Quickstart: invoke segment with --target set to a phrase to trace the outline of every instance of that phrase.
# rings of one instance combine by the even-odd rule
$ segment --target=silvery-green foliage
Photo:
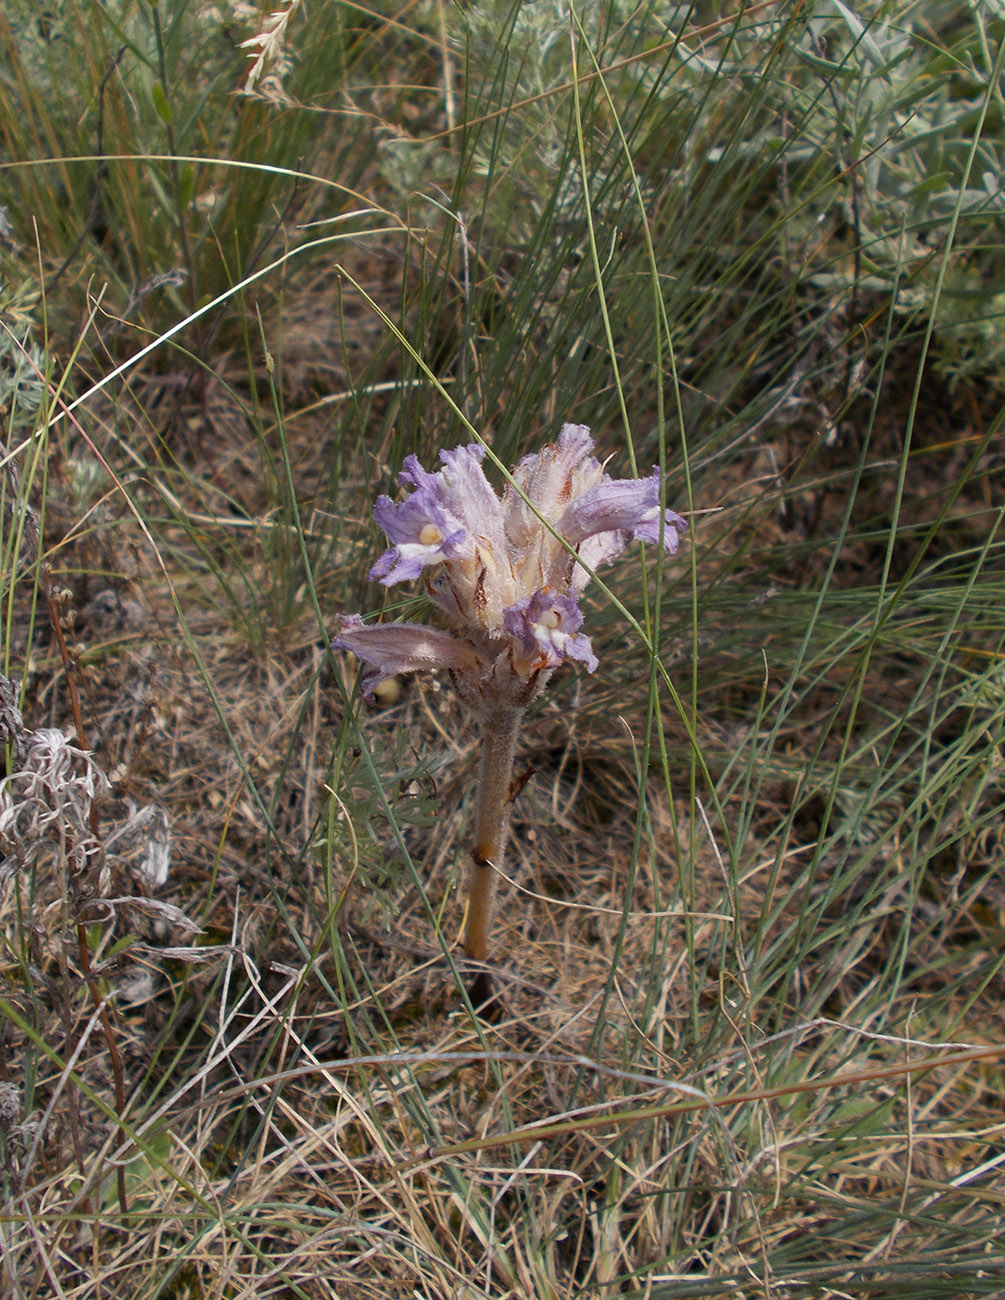
[[[474,173],[492,178],[495,212],[530,232],[545,212],[553,212],[558,230],[582,220],[585,195],[580,169],[570,166],[573,98],[568,88],[575,76],[593,72],[592,50],[605,68],[614,65],[604,79],[617,103],[630,114],[640,107],[663,77],[665,56],[616,66],[623,51],[664,46],[672,40],[678,12],[687,13],[686,7],[594,1],[576,7],[574,23],[568,5],[558,0],[531,0],[517,5],[506,0],[486,0],[469,8],[458,51],[468,70],[468,89],[483,109],[514,106],[472,141]],[[599,133],[591,143],[589,201],[601,213],[624,201],[625,177],[603,97],[584,82],[583,95],[593,100],[588,115],[599,114]]]
[[[22,68],[41,85],[47,85],[56,90],[54,56],[56,50],[65,50],[73,34],[73,6],[64,0],[41,5],[31,0],[7,0],[3,11],[9,25],[4,37],[12,43]],[[10,54],[5,53],[4,62],[5,67]]]
[[[1005,291],[1005,195],[999,181],[1005,166],[1005,123],[993,60],[1005,34],[1000,6],[878,0],[865,6],[825,0],[724,17],[704,8],[592,3],[576,7],[576,23],[559,0],[484,0],[467,11],[463,51],[469,92],[492,125],[472,139],[473,167],[493,182],[489,220],[530,231],[549,213],[557,236],[582,222],[587,196],[596,222],[622,229],[630,177],[619,136],[623,133],[647,207],[685,214],[715,178],[760,169],[762,176],[736,218],[745,248],[776,245],[786,267],[809,291],[831,303],[851,291],[887,295],[896,283],[902,316],[922,321],[935,309],[935,361],[949,377],[979,374],[994,381],[1002,374],[1002,310]],[[589,173],[586,190],[577,162],[570,89],[577,70]],[[936,299],[942,256],[958,208],[949,272]],[[618,114],[620,134],[594,77],[594,55]],[[971,163],[971,150],[986,100],[991,104]],[[653,51],[650,57],[618,63],[628,49]],[[690,237],[700,244],[700,230],[686,225]]]
[[[904,315],[923,320],[934,308],[936,358],[949,377],[980,373],[987,377],[1002,376],[1001,328],[1005,289],[1005,199],[999,181],[1005,161],[1000,86],[994,87],[994,52],[1005,32],[984,7],[880,3],[867,8],[820,0],[809,8],[802,36],[793,43],[796,75],[774,80],[767,89],[778,110],[778,141],[798,137],[783,150],[789,181],[810,196],[798,221],[835,231],[810,268],[810,280],[824,290],[856,287],[885,294],[898,284],[897,304]],[[935,292],[955,212],[960,213],[948,272],[936,303]],[[988,96],[992,104],[971,162],[975,134]],[[772,147],[772,140],[750,141],[748,148]],[[847,247],[847,258],[835,257],[839,243]]]
[[[0,329],[0,420],[5,430],[19,429],[31,423],[42,403],[45,392],[45,359],[42,350],[26,332],[18,334],[6,329]]]

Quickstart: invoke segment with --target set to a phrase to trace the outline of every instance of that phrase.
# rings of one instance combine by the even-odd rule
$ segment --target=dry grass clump
[[[912,952],[907,1036],[886,1032],[868,989],[883,980],[909,883],[892,849],[875,853],[872,871],[890,878],[856,924],[846,925],[850,896],[829,894],[828,872],[842,870],[839,853],[807,877],[821,823],[805,811],[778,836],[795,778],[783,763],[768,775],[743,845],[723,841],[715,813],[668,791],[658,769],[637,786],[639,714],[612,723],[615,690],[581,682],[538,714],[520,759],[530,770],[514,816],[512,861],[497,922],[505,1012],[495,1024],[473,1021],[453,972],[461,926],[460,881],[475,737],[449,689],[416,683],[365,722],[367,744],[397,756],[386,775],[411,824],[382,812],[358,753],[331,748],[349,720],[309,613],[249,654],[245,623],[214,611],[182,530],[170,523],[176,558],[170,594],[152,568],[91,593],[75,623],[74,663],[110,787],[98,827],[105,870],[130,873],[141,916],[103,912],[90,963],[115,1006],[113,1033],[129,1100],[124,1116],[110,1105],[111,1061],[49,885],[22,869],[4,910],[9,955],[19,929],[30,929],[35,964],[16,977],[36,994],[8,996],[5,1260],[21,1294],[219,1295],[383,1296],[631,1294],[728,1277],[734,1294],[760,1294],[791,1258],[797,1295],[816,1285],[847,1291],[842,1275],[885,1277],[890,1259],[950,1259],[952,1239],[988,1230],[965,1191],[1001,1133],[992,1067],[943,1066],[905,1084],[905,1069],[947,1037],[925,1012],[926,982],[958,981],[952,1040],[965,1044],[1001,1041],[1000,975],[966,995],[976,925],[987,936],[993,884],[951,914],[936,895],[913,902],[927,945]],[[779,995],[771,948],[804,917],[808,897],[842,937],[792,968]],[[708,709],[699,736],[709,755],[756,742],[757,732],[733,723]],[[33,659],[36,680],[53,679],[50,722],[59,717],[60,665],[52,655]],[[410,883],[391,868],[404,847],[418,867]],[[248,575],[255,581],[258,540],[241,535]],[[199,919],[201,936],[178,933],[181,914]],[[115,1169],[124,1170],[126,1208],[116,1207]],[[669,744],[683,744],[679,722],[667,715]],[[154,871],[170,840],[170,872]]]
[[[909,781],[870,795],[832,702],[849,678],[848,661],[826,655],[812,685],[782,724],[749,721],[759,696],[725,625],[703,624],[695,743],[717,782],[717,799],[686,796],[687,716],[667,705],[660,720],[669,766],[643,750],[645,703],[624,687],[633,642],[612,628],[613,673],[565,681],[528,727],[497,929],[503,1014],[485,1023],[467,1009],[459,938],[476,732],[447,683],[416,681],[353,727],[350,666],[328,655],[268,456],[279,431],[254,436],[253,410],[228,382],[214,396],[199,475],[183,430],[206,418],[204,403],[174,404],[173,449],[134,493],[158,551],[114,493],[97,495],[76,461],[47,488],[45,546],[66,576],[59,609],[68,654],[36,634],[24,727],[8,691],[9,816],[29,815],[30,747],[62,739],[75,694],[84,735],[71,744],[44,864],[24,834],[5,847],[13,866],[4,908],[7,1077],[2,1097],[7,1281],[23,1295],[340,1296],[658,1294],[662,1286],[759,1294],[762,1288],[855,1293],[847,1278],[889,1279],[889,1261],[950,1261],[961,1239],[977,1254],[997,1211],[968,1193],[1002,1134],[993,1064],[953,1063],[954,1053],[1002,1041],[1002,974],[985,960],[1001,926],[1000,823],[986,817],[975,773],[969,816],[930,809],[927,831],[947,845],[920,889],[906,865],[914,805]],[[352,507],[370,468],[348,463],[334,498],[324,471],[329,426],[309,412],[282,431],[282,448],[319,546],[309,580],[323,603],[336,600],[336,574],[369,543],[370,524]],[[769,625],[792,585],[779,523],[762,526],[740,481],[724,478],[696,537],[715,529],[715,563],[756,543]],[[861,691],[888,711],[940,710],[940,694],[882,666]],[[665,659],[686,675],[695,646],[670,629]],[[950,746],[964,733],[951,712],[933,736]],[[9,592],[19,627],[28,617],[24,584]]]

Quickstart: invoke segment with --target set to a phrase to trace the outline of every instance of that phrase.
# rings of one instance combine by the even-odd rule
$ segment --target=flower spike
[[[578,602],[595,568],[616,558],[633,540],[662,546],[668,555],[675,555],[688,524],[678,513],[662,507],[659,470],[645,479],[612,480],[595,456],[589,427],[566,423],[555,443],[521,459],[500,499],[483,472],[484,447],[471,444],[440,452],[441,469],[427,472],[414,454],[405,459],[398,483],[409,493],[399,502],[379,496],[373,514],[390,543],[369,573],[386,587],[421,578],[430,598],[456,628],[452,633],[416,624],[365,624],[357,613],[337,618],[332,648],[351,651],[368,665],[361,687],[367,697],[387,675],[429,669],[447,668],[462,700],[480,715],[483,737],[471,886],[463,943],[470,958],[486,959],[496,876],[503,862],[517,732],[524,712],[566,660],[576,660],[592,673],[600,666],[588,637],[580,631],[584,618]],[[492,987],[479,977],[481,992]]]

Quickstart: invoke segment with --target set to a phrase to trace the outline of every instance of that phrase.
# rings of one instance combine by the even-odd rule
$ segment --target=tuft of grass
[[[443,1296],[990,1296],[1002,1291],[1003,612],[1000,198],[1002,22],[980,6],[756,4],[726,16],[710,5],[405,4],[383,10],[285,3],[273,16],[179,0],[98,6],[68,0],[51,18],[15,6],[0,19],[0,527],[4,760],[0,822],[25,815],[26,745],[55,727],[109,783],[94,816],[56,818],[34,856],[6,839],[0,885],[0,1290],[21,1297]],[[491,1024],[470,1016],[457,948],[476,734],[446,682],[407,682],[372,713],[358,705],[353,666],[327,647],[330,614],[377,604],[364,576],[381,546],[369,509],[403,461],[481,435],[503,466],[551,438],[566,418],[589,424],[618,475],[664,469],[669,504],[690,514],[692,545],[679,559],[605,570],[586,604],[599,673],[561,675],[529,726],[498,924],[504,1015]],[[421,594],[394,589],[384,617],[424,616]]]

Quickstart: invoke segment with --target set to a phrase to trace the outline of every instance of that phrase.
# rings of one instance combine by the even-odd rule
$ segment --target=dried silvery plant
[[[86,880],[88,890],[96,889],[103,861],[103,848],[92,826],[92,811],[109,790],[108,781],[89,752],[71,744],[59,729],[47,728],[32,731],[25,727],[17,701],[17,686],[0,673],[0,740],[11,747],[12,771],[0,780],[0,898],[6,890],[15,869],[26,869],[43,850],[54,850],[75,884]]]
[[[369,574],[387,587],[422,577],[430,600],[449,617],[454,633],[416,624],[365,625],[360,615],[339,616],[332,648],[349,650],[370,665],[361,685],[367,697],[384,677],[415,670],[447,668],[458,694],[480,719],[482,738],[471,880],[463,942],[470,958],[487,959],[496,875],[502,867],[510,808],[514,757],[521,718],[565,659],[580,661],[592,673],[598,666],[578,603],[595,568],[616,558],[632,540],[660,544],[672,555],[688,525],[676,512],[661,509],[659,471],[642,480],[612,480],[593,454],[589,428],[566,423],[557,442],[519,461],[500,499],[481,469],[485,449],[476,443],[439,453],[444,466],[434,474],[424,470],[414,455],[407,457],[398,481],[412,492],[398,504],[382,495],[373,513],[391,544]]]

